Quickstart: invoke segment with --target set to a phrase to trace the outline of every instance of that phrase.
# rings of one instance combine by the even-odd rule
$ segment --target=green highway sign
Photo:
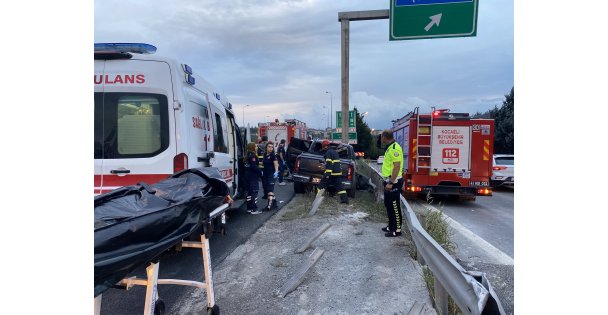
[[[349,139],[348,143],[351,144],[356,144],[357,142],[357,133],[355,132],[349,132],[349,136],[348,139]],[[337,132],[333,132],[332,135],[332,140],[336,140],[340,141],[342,138],[342,133]]]
[[[349,111],[348,119],[349,129],[352,128],[356,128],[355,121],[356,121],[355,116],[355,112],[353,111]],[[336,112],[337,118],[336,123],[337,121],[336,127],[341,129],[342,127],[342,111],[338,111]]]
[[[437,38],[456,37],[463,37],[476,36],[478,9],[478,0],[391,0],[390,13],[390,40],[403,40]]]

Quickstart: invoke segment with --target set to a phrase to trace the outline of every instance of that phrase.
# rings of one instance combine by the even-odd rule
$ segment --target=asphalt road
[[[476,201],[470,201],[464,202],[441,197],[435,198],[435,206],[441,210],[448,216],[512,258],[514,258],[514,192],[512,188],[498,188],[493,191],[493,196],[486,197],[478,196]]]
[[[230,211],[226,226],[226,236],[214,235],[210,240],[210,245],[212,268],[216,266],[222,261],[237,247],[244,242],[273,215],[279,210],[264,213],[256,215],[252,215],[246,212],[244,203],[240,209]],[[159,278],[163,278],[204,281],[204,276],[202,265],[202,255],[200,249],[184,249],[181,253],[173,255],[162,257],[160,263]],[[110,289],[103,293],[101,314],[123,315],[142,314],[144,309],[145,287],[141,286],[136,286],[129,290]],[[190,287],[170,285],[158,285],[159,297],[164,301],[168,311],[171,305],[178,302],[186,297],[191,298],[190,294],[195,289]],[[287,185],[283,186],[275,185],[275,192],[280,208],[290,201],[293,196],[293,184],[286,180]],[[145,278],[145,266],[134,272],[131,276],[136,276],[140,278]],[[262,190],[260,185],[258,205],[262,209],[266,204],[266,200],[261,199]],[[201,310],[201,314],[207,311]]]

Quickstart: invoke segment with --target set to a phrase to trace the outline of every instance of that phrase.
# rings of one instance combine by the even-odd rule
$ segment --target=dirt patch
[[[405,314],[416,301],[431,305],[419,265],[411,259],[408,253],[409,246],[404,237],[386,238],[381,229],[387,222],[378,222],[379,215],[369,215],[369,203],[364,202],[366,193],[362,192],[348,205],[339,204],[336,197],[326,197],[315,216],[308,218],[306,205],[312,204],[312,195],[298,195],[278,213],[268,221],[245,243],[233,251],[214,271],[216,299],[222,314]],[[310,271],[300,286],[284,298],[277,297],[277,292],[295,273],[316,246],[324,249],[325,253]],[[169,314],[188,314],[199,313],[206,308],[203,289],[191,289],[188,298],[173,306]],[[325,223],[330,223],[331,227],[317,239],[309,249],[300,255],[293,252],[304,243]]]

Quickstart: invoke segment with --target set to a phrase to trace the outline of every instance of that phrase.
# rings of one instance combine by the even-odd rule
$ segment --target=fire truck
[[[286,147],[289,143],[291,138],[303,139],[307,139],[307,128],[305,123],[301,121],[294,119],[287,119],[283,122],[279,122],[276,118],[275,121],[266,123],[258,123],[258,142],[260,141],[262,136],[267,136],[269,141],[273,141],[275,143],[279,143],[281,139],[286,139]]]
[[[393,133],[395,140],[402,146],[404,158],[404,194],[407,199],[415,199],[421,194],[457,196],[460,200],[475,200],[476,196],[491,196],[490,178],[492,174],[492,165],[494,130],[494,119],[471,119],[468,113],[450,113],[447,109],[433,111],[427,114],[419,114],[418,108],[397,120],[393,121]]]

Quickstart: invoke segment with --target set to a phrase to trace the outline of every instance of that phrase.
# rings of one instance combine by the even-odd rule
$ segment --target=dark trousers
[[[403,183],[403,179],[399,179],[397,183],[393,185],[391,191],[384,190],[384,203],[387,211],[388,223],[389,230],[394,232],[397,231],[401,231],[401,228],[403,220],[401,213],[400,198],[400,194]],[[387,182],[386,180],[383,185],[386,186]]]
[[[254,174],[246,173],[245,177],[247,184],[247,198],[246,196],[247,204],[247,210],[253,210],[258,208],[257,205],[257,199],[259,188],[259,184],[258,180],[259,176],[258,174]]]
[[[283,182],[284,177],[284,173],[286,169],[286,164],[283,162],[279,160],[279,167],[278,182],[281,183]]]
[[[327,189],[333,188],[336,194],[337,193],[338,194],[342,202],[348,202],[348,198],[346,190],[344,190],[342,183],[342,176],[338,175],[331,176],[331,175],[326,179],[322,179],[319,185],[319,188],[323,189],[324,188],[329,188]]]

